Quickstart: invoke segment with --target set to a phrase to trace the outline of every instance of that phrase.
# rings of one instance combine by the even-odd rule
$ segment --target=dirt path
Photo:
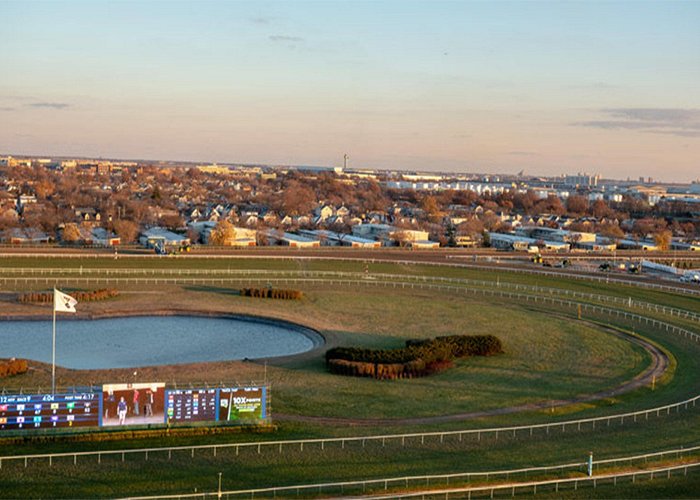
[[[511,414],[528,411],[553,408],[595,401],[620,395],[651,384],[653,379],[659,379],[669,367],[669,360],[665,353],[657,347],[643,339],[610,327],[601,327],[612,334],[642,347],[649,353],[652,359],[650,365],[642,372],[633,378],[613,388],[600,391],[591,394],[564,400],[548,400],[501,408],[439,416],[389,419],[384,418],[366,419],[293,415],[278,413],[273,413],[273,420],[300,422],[327,425],[378,426],[393,426],[431,424],[463,421],[485,417]],[[600,324],[594,326],[601,328]]]

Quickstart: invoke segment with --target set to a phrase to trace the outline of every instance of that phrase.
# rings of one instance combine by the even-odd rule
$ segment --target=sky
[[[553,2],[537,1],[286,1],[282,2],[48,1],[0,1],[0,153],[296,165],[341,165],[346,152],[351,167],[412,170],[550,175],[585,172],[616,178],[651,177],[666,181],[689,182],[700,175],[700,1]]]

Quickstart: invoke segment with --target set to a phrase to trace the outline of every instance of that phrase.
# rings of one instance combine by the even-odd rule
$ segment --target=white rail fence
[[[0,268],[0,274],[5,273],[12,277],[0,276],[0,282],[28,283],[61,284],[74,281],[86,283],[139,283],[131,278],[145,277],[148,283],[157,276],[171,284],[189,284],[188,277],[194,276],[197,282],[203,281],[201,277],[214,283],[221,283],[223,279],[230,283],[247,281],[254,277],[265,279],[286,277],[356,279],[434,283],[445,283],[504,288],[560,295],[621,305],[631,308],[639,308],[700,322],[700,314],[686,310],[637,300],[627,297],[589,293],[564,288],[544,287],[499,281],[492,281],[402,274],[376,273],[369,274],[333,271],[302,271],[298,270],[282,271],[260,270],[220,269],[207,270],[203,269],[124,269],[92,268],[84,269]]]
[[[578,490],[579,486],[595,488],[607,484],[616,487],[619,481],[627,479],[633,484],[638,480],[671,479],[674,474],[682,472],[685,478],[689,470],[694,471],[700,467],[700,462],[637,471],[597,475],[590,477],[584,477],[524,482],[487,486],[466,487],[416,492],[377,496],[365,496],[361,498],[370,499],[390,498],[394,499],[413,498],[419,497],[424,498],[436,497],[448,499],[452,496],[458,495],[463,498],[467,493],[467,499],[480,494],[492,498],[496,492],[508,492],[512,498],[517,494],[526,494],[537,495],[539,487],[540,494],[547,490],[557,493],[565,488],[573,488],[574,491]]]
[[[312,256],[308,255],[179,255],[166,257],[149,255],[129,255],[128,258],[161,258],[178,260],[191,259],[234,260],[238,259],[249,260],[273,260],[310,261],[314,260],[380,264],[394,264],[408,266],[433,266],[509,272],[538,275],[560,278],[584,280],[605,283],[613,283],[627,286],[651,289],[674,293],[700,296],[700,289],[687,287],[666,285],[635,280],[631,280],[612,277],[608,275],[602,276],[551,271],[508,266],[500,266],[466,263],[443,262],[385,258]],[[29,258],[36,257],[88,259],[105,259],[105,254],[64,254],[37,253],[33,254],[6,254],[13,257],[21,256]]]
[[[285,486],[242,490],[234,490],[185,494],[134,497],[126,497],[130,500],[166,499],[227,498],[244,497],[248,498],[295,497],[307,495],[345,495],[355,490],[354,495],[345,498],[360,498],[369,499],[430,497],[435,496],[448,499],[450,495],[469,493],[489,493],[491,498],[496,491],[509,491],[513,497],[517,492],[526,493],[522,489],[537,495],[537,488],[553,487],[556,493],[564,486],[569,486],[576,490],[581,486],[591,486],[596,487],[606,481],[616,486],[619,479],[629,478],[633,484],[638,479],[659,479],[663,477],[670,479],[673,473],[682,471],[684,476],[690,471],[700,466],[700,461],[682,464],[623,472],[555,479],[475,486],[450,487],[449,481],[466,482],[474,479],[489,480],[504,476],[507,481],[510,475],[515,475],[528,471],[533,472],[543,469],[538,468],[436,476],[415,476],[395,478]],[[413,489],[418,491],[406,492],[395,491],[381,494],[366,491],[388,490],[397,488]],[[560,468],[580,468],[585,464],[567,464]],[[360,488],[363,493],[358,497]],[[433,483],[432,489],[426,489],[431,487],[431,479]],[[558,468],[553,466],[550,470]]]
[[[281,278],[272,276],[258,279],[222,278],[217,279],[209,278],[110,278],[111,282],[150,284],[179,284],[200,285],[225,284],[235,282],[261,282],[292,285],[309,284],[342,285],[359,285],[371,287],[389,287],[394,288],[428,290],[458,293],[467,293],[516,300],[522,300],[562,306],[580,307],[582,311],[604,314],[637,321],[644,324],[682,335],[695,341],[700,340],[700,335],[686,329],[648,317],[622,310],[609,308],[584,302],[579,302],[542,295],[535,295],[491,289],[409,282],[399,282],[363,279],[352,280],[348,279],[298,278]],[[99,282],[101,279],[83,278],[75,278],[76,281]],[[45,280],[46,284],[54,283],[54,280],[47,278],[35,278],[39,280]]]
[[[173,452],[187,452],[194,459],[196,452],[210,452],[214,456],[225,450],[233,450],[237,457],[241,451],[252,450],[258,454],[271,450],[281,453],[290,447],[300,450],[325,450],[328,445],[338,446],[342,449],[351,444],[360,445],[363,449],[369,443],[383,446],[392,445],[404,447],[408,445],[425,445],[426,441],[432,439],[444,443],[446,438],[457,439],[460,443],[466,438],[472,438],[478,442],[487,438],[499,439],[504,437],[533,436],[536,430],[545,436],[553,432],[580,431],[587,426],[592,430],[608,427],[614,424],[622,425],[655,416],[669,415],[673,412],[695,408],[700,400],[700,395],[689,399],[676,403],[639,411],[598,417],[528,425],[449,431],[435,431],[431,432],[306,439],[184,446],[55,453],[48,454],[10,455],[0,457],[0,469],[8,462],[23,462],[26,468],[31,461],[42,461],[51,466],[55,460],[70,458],[77,465],[78,458],[91,457],[101,463],[104,457],[118,457],[123,462],[129,455],[143,455],[146,461],[155,454],[166,454],[171,460]]]

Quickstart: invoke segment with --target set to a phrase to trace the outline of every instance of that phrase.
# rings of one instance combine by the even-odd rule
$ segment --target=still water
[[[197,362],[249,359],[295,354],[310,350],[321,342],[319,334],[300,328],[250,319],[213,318],[188,316],[146,316],[88,320],[57,319],[56,364],[67,368],[80,369],[121,368]],[[52,321],[0,321],[0,358],[16,357],[51,363]]]

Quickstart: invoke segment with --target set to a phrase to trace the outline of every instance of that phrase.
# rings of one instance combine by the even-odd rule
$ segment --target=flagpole
[[[52,395],[55,395],[55,373],[56,363],[55,359],[56,355],[56,292],[55,294],[56,289],[54,287],[53,315],[52,343]]]

